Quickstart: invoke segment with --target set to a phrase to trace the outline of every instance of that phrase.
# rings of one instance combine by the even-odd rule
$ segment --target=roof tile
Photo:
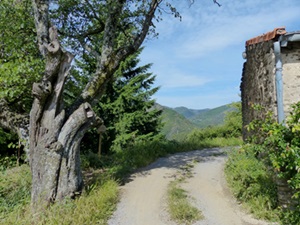
[[[253,38],[246,41],[246,46],[253,45],[258,43],[267,41],[271,40],[275,38],[279,35],[285,34],[286,32],[285,27],[278,27],[280,28],[275,28],[274,30],[259,36]]]

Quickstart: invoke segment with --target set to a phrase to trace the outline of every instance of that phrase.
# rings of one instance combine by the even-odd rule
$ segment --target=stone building
[[[245,128],[253,119],[263,119],[268,111],[272,111],[278,122],[283,122],[288,115],[291,109],[290,105],[300,101],[300,31],[296,32],[286,32],[285,28],[277,28],[272,31],[246,41],[246,49],[242,56],[246,59],[243,69],[241,87],[243,127],[243,138],[247,139],[250,134]],[[294,192],[289,186],[287,181],[278,177],[274,177],[277,185],[278,204],[283,208],[293,209],[300,203],[292,198]],[[263,109],[258,111],[253,109],[254,105],[262,106]]]
[[[243,127],[243,136],[245,140],[249,134],[244,127],[254,119],[263,119],[265,115],[266,111],[272,111],[277,118],[279,122],[283,122],[285,118],[289,113],[291,104],[300,101],[300,31],[294,32],[286,32],[285,28],[281,27],[262,35],[258,36],[246,41],[246,49],[243,56],[246,60],[244,64],[241,84]],[[253,109],[253,105],[259,105],[263,107],[265,111],[257,111]]]

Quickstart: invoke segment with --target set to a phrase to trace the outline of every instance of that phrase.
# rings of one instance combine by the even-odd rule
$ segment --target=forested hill
[[[214,126],[223,124],[226,113],[235,109],[229,105],[224,105],[216,108],[210,109],[202,109],[198,110],[194,109],[189,109],[185,107],[181,107],[171,108],[157,104],[156,107],[163,110],[162,116],[164,124],[163,130],[161,131],[165,134],[168,139],[180,138],[182,136],[186,135],[194,129],[199,128],[204,128],[210,126]]]

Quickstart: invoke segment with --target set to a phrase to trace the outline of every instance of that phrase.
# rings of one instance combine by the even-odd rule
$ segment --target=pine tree
[[[151,73],[147,72],[150,68],[152,64],[147,64],[143,66],[139,66],[140,59],[138,57],[141,51],[131,56],[121,64],[120,68],[116,73],[113,80],[109,83],[106,89],[106,93],[100,100],[97,107],[98,114],[102,118],[107,129],[103,136],[102,145],[103,152],[107,153],[121,151],[140,141],[147,141],[151,140],[159,134],[162,126],[160,117],[161,111],[154,108],[155,100],[150,98],[158,91],[159,87],[151,88],[155,80],[155,76]],[[83,148],[87,149],[88,148],[96,151],[97,147],[98,135],[95,130],[88,133],[83,141]]]

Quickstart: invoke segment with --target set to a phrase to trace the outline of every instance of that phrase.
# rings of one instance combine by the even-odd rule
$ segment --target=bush
[[[242,149],[235,149],[231,150],[228,154],[228,160],[226,164],[225,171],[226,177],[230,187],[235,197],[244,204],[249,211],[253,213],[256,217],[269,220],[278,220],[277,213],[275,209],[277,206],[277,196],[276,187],[274,183],[273,184],[272,174],[263,163],[254,156],[253,151],[249,145],[245,145]]]

